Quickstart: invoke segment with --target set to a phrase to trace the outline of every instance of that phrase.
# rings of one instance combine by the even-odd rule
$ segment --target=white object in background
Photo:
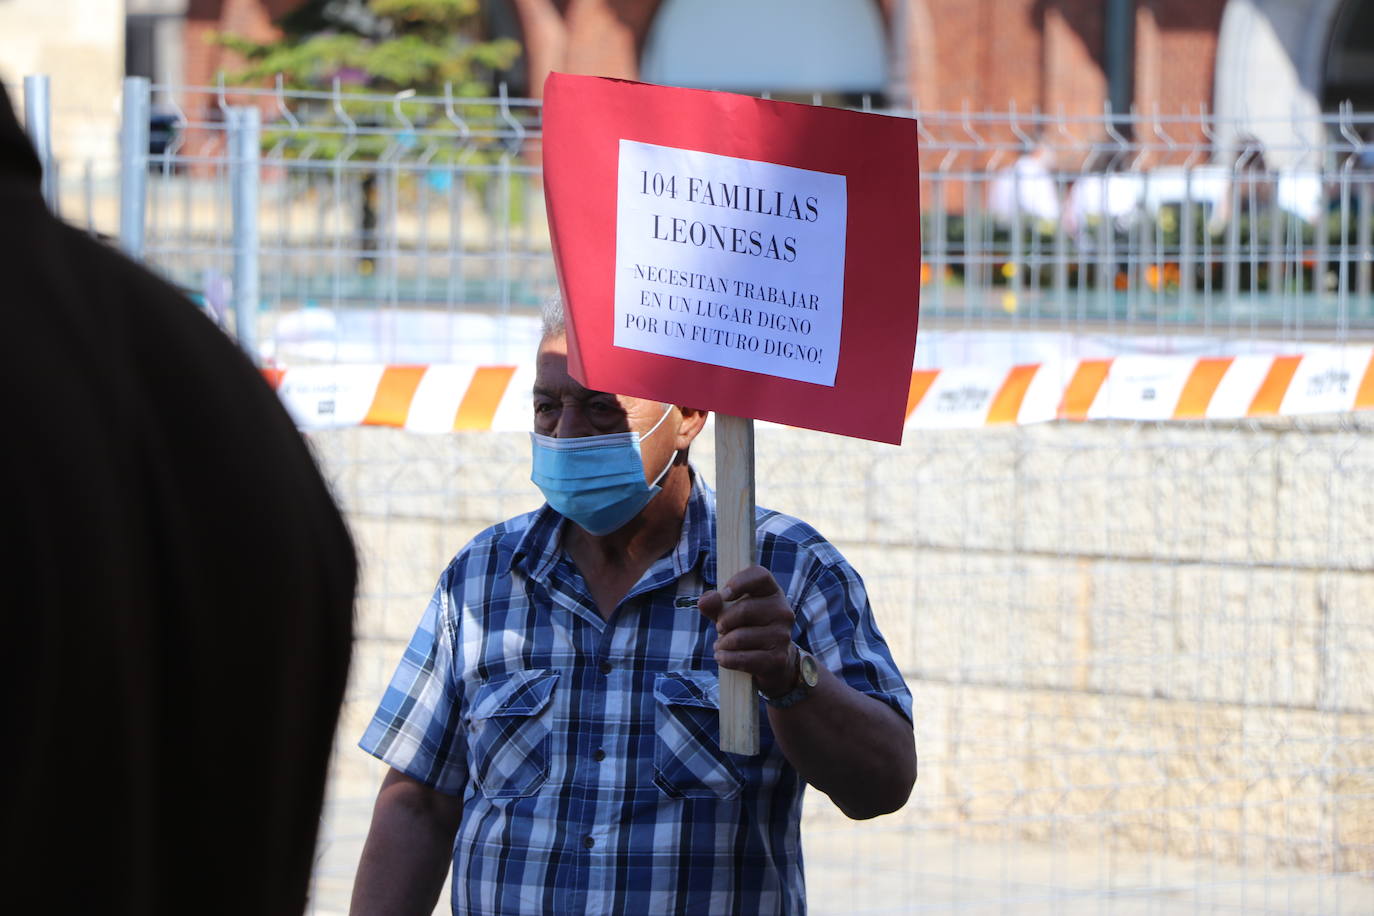
[[[1044,221],[1058,221],[1060,214],[1060,203],[1057,185],[1049,169],[1049,158],[1052,152],[1047,148],[1041,148],[1019,158],[1011,168],[997,173],[989,183],[988,211],[1002,223],[1009,224],[1014,220],[1018,207],[1023,216]]]

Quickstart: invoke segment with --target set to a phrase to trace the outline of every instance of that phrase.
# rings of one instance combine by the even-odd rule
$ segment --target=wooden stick
[[[722,586],[736,573],[754,563],[755,519],[754,420],[716,413],[715,422],[717,541],[717,587]],[[722,668],[720,672],[720,747],[726,752],[752,756],[759,752],[758,698],[751,675]]]

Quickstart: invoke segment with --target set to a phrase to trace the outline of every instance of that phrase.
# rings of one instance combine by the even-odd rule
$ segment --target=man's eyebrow
[[[615,397],[608,392],[593,390],[584,388],[579,385],[574,385],[571,389],[571,393],[578,398],[583,400],[603,395]],[[559,392],[550,388],[536,384],[532,388],[531,392],[532,396],[558,397]]]

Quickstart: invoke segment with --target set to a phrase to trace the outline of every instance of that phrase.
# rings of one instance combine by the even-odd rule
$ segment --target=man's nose
[[[560,410],[558,421],[553,432],[554,438],[575,438],[584,437],[592,434],[584,412],[576,405],[565,405]]]

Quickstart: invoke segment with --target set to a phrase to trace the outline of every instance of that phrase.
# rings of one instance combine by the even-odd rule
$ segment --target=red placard
[[[589,388],[896,444],[901,441],[917,331],[919,284],[919,202],[916,124],[909,119],[608,79],[552,74],[545,85],[543,162],[550,231],[567,315],[570,372]]]

